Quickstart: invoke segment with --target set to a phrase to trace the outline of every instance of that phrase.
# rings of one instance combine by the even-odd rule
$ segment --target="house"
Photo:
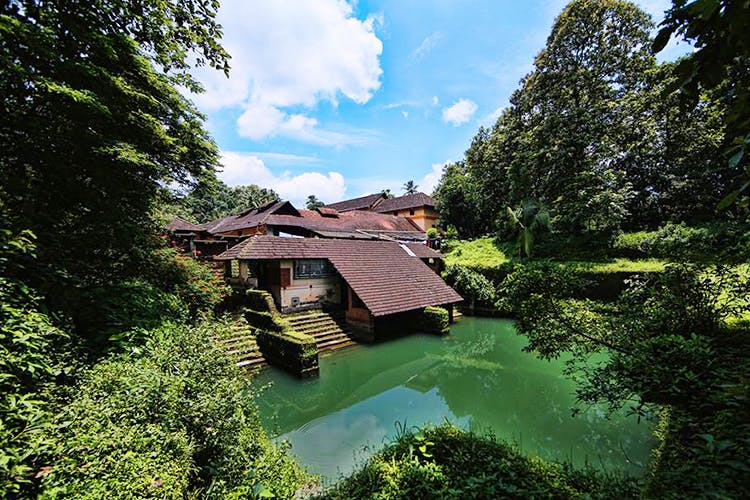
[[[415,193],[393,198],[389,198],[382,193],[364,196],[327,205],[323,208],[336,210],[340,213],[355,211],[366,211],[395,216],[405,217],[412,221],[424,232],[435,225],[439,217],[435,200],[431,197],[424,193]]]
[[[439,218],[439,214],[436,208],[436,201],[431,197],[421,192],[383,200],[376,205],[374,209],[377,213],[401,216],[408,218],[417,224],[421,229],[425,231],[435,226]]]
[[[463,299],[440,278],[428,264],[442,259],[442,255],[420,243],[401,243],[396,241],[324,238],[288,238],[263,235],[248,238],[214,258],[229,263],[236,260],[240,279],[256,278],[259,287],[270,292],[281,311],[286,313],[321,306],[344,310],[346,322],[365,338],[372,340],[377,332],[389,326],[401,324],[412,315],[420,314],[426,306],[442,306],[451,311],[453,305]]]
[[[425,242],[426,236],[421,227],[409,218],[367,211],[355,210],[340,212],[327,206],[316,210],[298,210],[289,201],[277,201],[202,224],[193,224],[177,217],[166,226],[181,247],[193,254],[204,257],[216,256],[248,237],[259,235],[273,235],[278,236],[372,240],[387,239],[402,241]]]

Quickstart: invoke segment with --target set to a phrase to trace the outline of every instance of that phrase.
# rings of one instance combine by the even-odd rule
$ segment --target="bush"
[[[448,333],[450,328],[450,317],[448,311],[439,307],[427,306],[423,312],[420,323],[420,327],[419,329],[427,333],[444,334]]]
[[[489,436],[480,436],[449,425],[428,428],[416,433],[407,433],[373,457],[360,469],[323,494],[320,498],[334,499],[367,498],[395,499],[424,498],[633,498],[638,497],[638,483],[635,479],[597,472],[589,468],[577,470],[566,464],[560,464],[522,455],[518,450]]]
[[[654,257],[676,260],[746,260],[750,255],[750,231],[747,226],[730,224],[720,224],[698,227],[691,227],[684,224],[675,224],[669,223],[654,231],[645,231],[630,233],[624,233],[616,237],[613,246],[613,253],[617,256],[633,258]]]
[[[495,287],[488,279],[478,272],[463,266],[455,265],[449,265],[443,273],[443,277],[447,283],[451,286],[463,297],[465,302],[471,307],[493,307],[496,299],[495,294]]]
[[[43,482],[42,499],[73,495],[79,498],[156,497],[219,497],[232,494],[243,496],[266,491],[280,497],[290,497],[307,478],[285,451],[271,444],[259,423],[248,376],[233,364],[213,342],[217,329],[229,328],[228,323],[201,323],[196,327],[165,325],[154,332],[140,354],[119,354],[98,364],[93,368],[60,418],[56,436],[61,448]]]

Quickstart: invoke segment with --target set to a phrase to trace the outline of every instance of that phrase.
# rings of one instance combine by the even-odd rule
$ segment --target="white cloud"
[[[430,194],[434,191],[435,188],[438,184],[443,174],[443,170],[445,165],[451,161],[447,161],[441,164],[432,164],[431,171],[424,176],[419,184],[420,188],[420,191]]]
[[[453,124],[455,126],[468,122],[477,110],[478,106],[472,101],[468,99],[462,98],[449,107],[443,108],[442,117],[444,122]]]
[[[299,107],[310,109],[323,100],[335,105],[341,96],[360,104],[366,103],[380,87],[381,68],[379,59],[383,46],[373,29],[378,17],[361,20],[355,17],[351,5],[342,0],[283,0],[248,2],[244,0],[223,0],[218,18],[224,29],[223,45],[232,56],[229,79],[213,69],[197,69],[196,76],[206,87],[206,93],[191,97],[202,110],[211,111],[226,108],[239,108],[244,110],[237,123],[241,134],[255,140],[281,135],[301,140],[326,144],[343,138],[338,134],[316,133],[321,128],[308,111],[300,112]],[[294,114],[286,108],[296,107]]]
[[[439,100],[437,96],[433,96],[431,102],[432,106],[437,106],[439,104]]]
[[[413,60],[420,60],[428,53],[437,46],[438,42],[442,39],[442,33],[438,32],[434,32],[422,40],[419,46],[412,51],[411,56]]]
[[[295,175],[285,172],[280,175],[274,174],[259,157],[253,154],[238,152],[222,152],[221,161],[224,170],[218,173],[218,177],[228,185],[233,186],[238,185],[253,184],[272,189],[278,193],[282,199],[289,200],[297,207],[303,208],[307,196],[313,194],[325,202],[331,203],[345,198],[346,186],[344,177],[339,172],[329,172],[325,174],[318,172],[305,172]]]
[[[404,118],[407,119],[408,119],[409,113],[406,111],[402,111],[401,113]]]
[[[484,116],[479,120],[481,125],[488,127],[494,126],[500,116],[505,108],[504,106],[500,106]]]

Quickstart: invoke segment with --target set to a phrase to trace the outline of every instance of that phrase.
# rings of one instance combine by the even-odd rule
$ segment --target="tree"
[[[468,171],[464,162],[446,164],[442,176],[434,191],[433,195],[437,203],[440,214],[440,225],[445,231],[451,226],[456,228],[459,238],[472,238],[484,235],[490,232],[494,221],[494,216],[488,217],[480,203],[479,190],[473,177]]]
[[[271,189],[262,188],[255,184],[230,187],[216,178],[204,181],[187,195],[175,202],[177,208],[174,215],[179,215],[180,207],[186,209],[194,220],[201,223],[227,216],[274,201],[278,201],[280,196]]]
[[[325,205],[325,203],[324,203],[318,199],[315,195],[309,195],[306,202],[306,208],[309,210],[315,210]]]
[[[418,187],[414,182],[413,180],[408,180],[403,186],[403,190],[405,191],[406,195],[410,195],[413,194],[417,192]]]
[[[217,148],[202,126],[203,117],[173,85],[180,84],[197,91],[198,85],[189,77],[190,60],[228,71],[228,56],[218,43],[221,31],[215,20],[217,4],[198,0],[85,2],[78,0],[12,0],[0,6],[0,88],[0,112],[4,118],[0,122],[0,195],[9,213],[13,232],[29,228],[38,236],[38,268],[31,275],[34,284],[55,294],[46,294],[47,300],[65,302],[66,297],[79,295],[77,288],[111,283],[140,272],[144,255],[153,247],[151,209],[163,187],[171,183],[192,184],[212,174],[217,164]]]
[[[390,199],[394,198],[394,196],[391,192],[391,190],[386,188],[387,189],[383,189],[380,194],[384,196],[388,199]]]
[[[653,49],[656,54],[664,49],[672,35],[676,34],[691,42],[695,50],[679,62],[673,69],[676,80],[668,90],[677,90],[697,103],[704,90],[717,89],[729,111],[725,116],[728,137],[731,141],[728,150],[728,166],[744,174],[744,179],[739,188],[728,194],[719,206],[723,209],[733,203],[750,184],[750,163],[748,155],[750,144],[750,42],[746,32],[750,16],[750,3],[729,0],[707,0],[691,2],[684,0],[673,0],[672,7],[667,12],[661,28],[653,43]]]
[[[524,200],[516,210],[507,207],[507,213],[512,225],[518,227],[519,233],[518,237],[519,251],[519,257],[531,257],[534,240],[540,231],[550,231],[550,217],[549,213],[545,207],[537,202],[532,200]]]

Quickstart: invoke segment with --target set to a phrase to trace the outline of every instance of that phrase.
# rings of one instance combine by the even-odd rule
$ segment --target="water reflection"
[[[525,340],[515,334],[511,321],[465,317],[454,326],[449,337],[411,336],[372,346],[364,346],[322,357],[320,379],[300,381],[272,369],[259,377],[258,383],[275,382],[260,398],[261,417],[271,432],[292,442],[294,453],[315,472],[331,477],[348,472],[357,459],[363,459],[394,434],[394,422],[405,422],[408,426],[442,422],[445,418],[464,427],[493,432],[501,438],[517,442],[524,452],[562,460],[569,459],[579,466],[588,461],[599,467],[628,469],[631,473],[642,473],[639,465],[626,462],[626,456],[645,464],[652,444],[648,428],[634,419],[618,416],[608,420],[594,407],[573,418],[569,411],[574,403],[572,383],[561,376],[563,361],[545,362],[521,351]]]

